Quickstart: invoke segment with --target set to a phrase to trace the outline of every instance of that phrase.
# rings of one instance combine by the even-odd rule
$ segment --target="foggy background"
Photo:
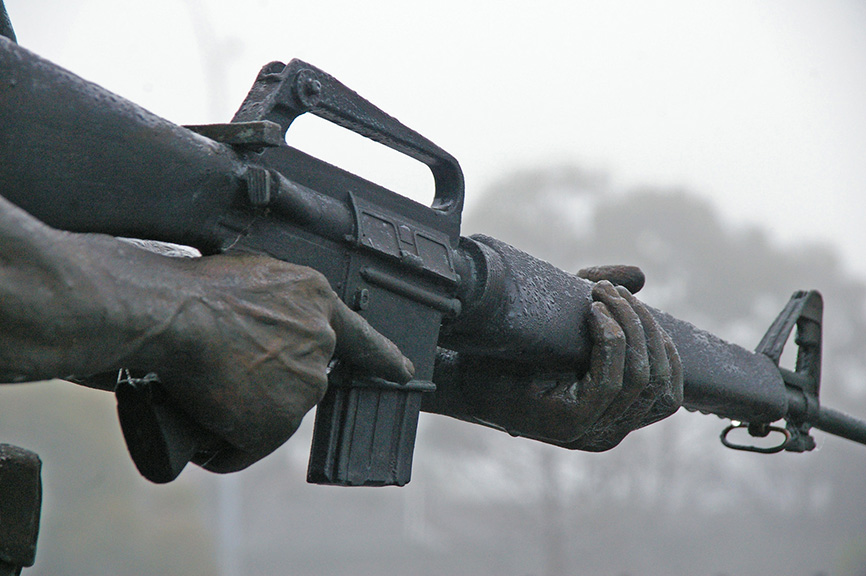
[[[826,297],[823,400],[829,405],[866,418],[866,261],[863,257],[866,169],[866,6],[860,2],[499,2],[410,4],[403,2],[153,2],[6,0],[20,44],[179,124],[228,121],[264,63],[298,57],[320,67],[449,151],[461,162],[468,182],[464,234],[484,231],[569,270],[618,261],[640,265],[649,276],[643,300],[751,349],[794,290],[818,288]],[[56,382],[0,389],[0,440],[36,450],[44,459],[45,502],[37,563],[27,574],[636,574],[866,574],[866,454],[863,447],[815,431],[820,449],[810,454],[751,455],[726,450],[717,441],[723,420],[684,412],[630,436],[611,453],[572,453],[428,414],[422,415],[412,483],[404,489],[338,489],[304,484],[311,421],[281,450],[243,473],[222,478],[191,469],[170,486],[152,486],[137,475],[121,441],[111,396]],[[425,168],[318,122],[303,119],[289,131],[290,142],[425,203],[432,197],[432,181]]]

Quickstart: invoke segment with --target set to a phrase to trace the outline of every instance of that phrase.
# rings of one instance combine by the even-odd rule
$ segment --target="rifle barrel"
[[[857,419],[834,409],[825,407],[820,407],[817,419],[810,423],[816,428],[828,433],[848,439],[861,444],[866,444],[866,422]]]

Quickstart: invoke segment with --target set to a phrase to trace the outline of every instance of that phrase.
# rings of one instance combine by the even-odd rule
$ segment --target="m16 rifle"
[[[592,283],[556,268],[502,242],[486,236],[460,237],[464,185],[461,167],[450,154],[386,114],[318,68],[298,60],[266,64],[231,123],[180,127],[68,72],[5,39],[0,39],[0,189],[9,199],[53,227],[76,232],[97,232],[190,245],[207,254],[235,251],[254,252],[314,268],[325,275],[338,295],[400,348],[416,367],[416,378],[405,386],[365,376],[339,361],[329,374],[329,390],[317,410],[308,477],[311,482],[342,485],[402,485],[409,481],[417,423],[424,396],[435,393],[434,366],[440,347],[464,353],[586,370],[591,347],[586,326]],[[753,353],[659,311],[651,311],[674,340],[684,365],[684,406],[735,420],[757,437],[780,432],[785,440],[772,450],[804,451],[813,449],[812,426],[866,444],[866,424],[819,405],[822,302],[818,292],[798,292]],[[294,120],[305,112],[313,114],[398,151],[430,167],[436,185],[432,206],[425,206],[286,145],[285,135]],[[121,423],[134,461],[145,476],[160,483],[173,480],[199,448],[191,427],[172,406],[158,402],[153,378],[122,378],[117,390]],[[782,348],[796,325],[799,350],[796,371],[779,368]],[[721,438],[727,446],[749,450],[728,440],[729,426]]]

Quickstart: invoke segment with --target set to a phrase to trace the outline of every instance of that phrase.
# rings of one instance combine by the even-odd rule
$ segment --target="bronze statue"
[[[805,451],[815,447],[808,430],[814,426],[866,443],[866,425],[818,404],[822,298],[815,292],[797,292],[754,354],[643,304],[602,278],[639,288],[634,275],[608,269],[588,271],[580,279],[489,236],[460,236],[464,189],[462,170],[452,155],[391,117],[323,71],[300,60],[265,64],[231,123],[181,128],[15,45],[10,28],[0,42],[0,132],[3,245],[0,375],[14,380],[66,377],[117,393],[123,435],[141,472],[156,482],[171,481],[190,459],[214,471],[236,471],[271,452],[293,433],[304,413],[318,403],[309,481],[345,485],[400,485],[408,482],[419,409],[437,412],[570,448],[601,450],[615,446],[627,433],[686,406],[744,422],[755,436],[778,430],[786,438],[775,450]],[[437,192],[427,207],[286,145],[285,134],[296,117],[310,112],[416,159],[431,168]],[[204,257],[178,260],[149,253],[93,232],[193,245]],[[795,372],[778,368],[781,350],[795,325],[801,354]],[[784,417],[787,428],[769,426]]]
[[[314,270],[258,255],[217,255],[191,259],[154,254],[108,236],[64,232],[48,227],[0,196],[0,381],[15,382],[53,378],[82,379],[111,390],[110,379],[86,379],[93,374],[116,374],[119,369],[158,372],[170,397],[199,425],[227,442],[225,448],[202,466],[212,471],[227,472],[242,469],[276,449],[296,430],[303,416],[320,400],[327,386],[327,370],[334,351],[373,374],[398,383],[410,380],[414,369],[398,349],[338,299],[322,276]],[[477,385],[442,392],[437,411],[465,418],[467,414],[515,433],[575,448],[596,449],[614,445],[629,431],[676,410],[682,394],[682,372],[670,339],[628,291],[603,281],[596,286],[590,322],[594,345],[590,371],[582,376],[557,369],[510,372],[502,362],[495,370],[463,367],[465,383],[476,377]]]
[[[391,468],[393,457],[382,451],[380,473],[360,478],[353,472],[311,473],[310,480],[329,483],[400,484],[408,481],[418,408],[482,422],[557,444],[592,449],[614,446],[628,431],[675,411],[682,399],[682,379],[673,345],[654,322],[641,326],[642,308],[609,286],[598,285],[591,296],[598,302],[590,311],[589,282],[581,286],[554,323],[538,324],[554,347],[539,353],[515,341],[513,358],[488,370],[467,347],[455,344],[468,325],[460,321],[437,353],[439,325],[472,316],[473,290],[481,286],[480,265],[455,247],[475,241],[458,236],[463,193],[462,171],[450,155],[387,116],[330,77],[301,62],[266,66],[233,124],[180,128],[126,103],[117,108],[103,103],[117,98],[41,60],[7,40],[0,40],[8,83],[2,92],[3,132],[23,134],[26,139],[5,150],[0,194],[48,224],[44,225],[6,201],[3,206],[8,253],[3,303],[4,349],[0,371],[7,379],[67,378],[118,393],[120,419],[132,455],[140,470],[155,481],[170,481],[190,458],[215,472],[238,470],[271,452],[294,432],[302,416],[330,390],[316,420],[335,415],[333,426],[317,425],[313,461],[326,468],[340,459],[333,453],[315,456],[347,441],[336,404],[344,390],[375,411],[383,395],[407,404],[396,411],[404,419],[362,417],[361,426],[383,426],[374,433],[397,434],[398,469]],[[243,159],[248,155],[289,152],[281,133],[288,127],[254,117],[271,114],[261,105],[275,74],[292,83],[296,71],[307,103],[332,102],[330,114],[354,130],[379,130],[378,138],[430,164],[437,182],[437,200],[428,209],[308,157],[296,166],[314,178],[334,178],[332,198]],[[198,247],[206,256],[195,259],[172,259],[148,253],[108,237],[59,231],[55,228],[180,242]],[[189,453],[177,456],[176,443],[162,433],[164,419],[193,421],[185,430],[203,429]],[[53,143],[45,170],[28,170],[31,138]],[[150,392],[126,394],[132,384],[159,387],[157,407]],[[273,228],[263,214],[289,216],[290,228]],[[134,429],[148,426],[158,434],[157,448]],[[176,465],[147,465],[155,449]],[[399,253],[390,253],[388,230],[399,230]],[[362,315],[405,352],[411,363],[362,319]],[[238,191],[253,203],[253,211],[238,203]],[[587,321],[591,327],[591,346],[581,328]],[[328,370],[334,350],[341,363]],[[499,393],[506,384],[513,387],[507,399]],[[39,102],[44,95],[57,100],[56,105]],[[286,112],[276,104],[274,120]],[[304,226],[321,239],[312,242]],[[193,182],[203,193],[186,191]],[[148,406],[123,408],[140,400]],[[139,136],[153,128],[155,138]]]

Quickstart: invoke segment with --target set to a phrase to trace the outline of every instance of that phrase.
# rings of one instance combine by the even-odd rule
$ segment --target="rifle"
[[[422,397],[434,391],[433,371],[438,349],[586,370],[590,349],[586,324],[592,284],[488,236],[460,237],[464,189],[461,167],[450,154],[386,114],[318,68],[298,60],[266,64],[231,123],[181,128],[0,38],[0,147],[3,157],[0,185],[9,199],[53,227],[78,232],[96,232],[190,245],[207,255],[241,249],[312,267],[324,274],[340,297],[400,348],[416,367],[416,379],[404,386],[368,377],[339,362],[330,372],[328,392],[317,410],[308,474],[309,482],[343,485],[403,485],[410,480],[412,454]],[[744,426],[756,437],[778,431],[785,440],[771,450],[806,451],[813,449],[812,426],[866,444],[866,423],[819,405],[822,297],[815,292],[797,292],[753,353],[657,310],[651,311],[673,338],[684,364],[684,406],[735,420],[722,434],[724,444],[738,449],[769,450],[734,444],[726,438],[732,428]],[[286,145],[285,135],[295,118],[309,112],[427,164],[435,180],[435,199],[427,207]],[[151,389],[154,378],[123,378],[116,389],[121,423],[133,460],[145,476],[160,483],[172,480],[199,448],[189,425]],[[795,371],[778,367],[782,349],[795,325],[799,350]]]

